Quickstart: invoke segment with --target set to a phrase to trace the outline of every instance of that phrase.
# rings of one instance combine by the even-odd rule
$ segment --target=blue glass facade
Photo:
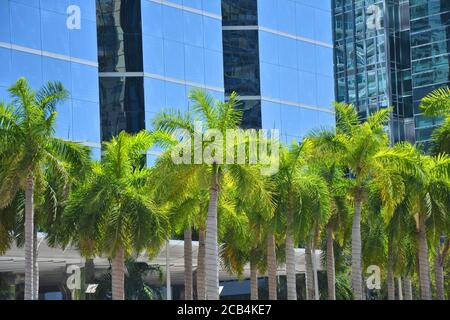
[[[1,0],[0,5],[0,100],[8,100],[7,88],[20,77],[26,77],[29,81],[31,86],[36,89],[48,81],[61,81],[71,94],[69,99],[57,107],[58,115],[56,133],[58,137],[81,142],[94,148],[94,157],[98,158],[100,154],[100,119],[98,85],[98,75],[95,0],[61,0],[57,1],[45,0]]]
[[[189,90],[193,87],[204,88],[219,99],[224,99],[222,32],[220,0],[203,0],[165,1],[156,1],[142,0],[142,25],[143,61],[146,128],[150,128],[153,116],[163,108],[172,108],[184,111],[190,109],[187,97]]]
[[[280,128],[284,142],[290,143],[292,139],[299,140],[313,128],[335,126],[335,119],[331,104],[335,100],[334,93],[333,44],[332,34],[331,0],[259,0],[235,1],[227,0],[223,2],[224,29],[225,75],[226,90],[228,94],[235,91],[242,96],[246,116],[244,127],[261,127],[267,129]]]
[[[120,131],[136,132],[145,128],[151,129],[152,118],[163,109],[189,110],[188,94],[191,88],[196,87],[205,89],[217,99],[224,100],[224,90],[221,0],[176,0],[168,1],[146,0],[135,1],[117,0],[97,0],[100,78],[100,93],[102,113],[102,139],[108,140]],[[155,158],[150,154],[148,158],[151,162]]]

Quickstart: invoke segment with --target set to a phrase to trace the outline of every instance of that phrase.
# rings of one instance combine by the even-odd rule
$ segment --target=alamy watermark
[[[219,165],[223,164],[258,165],[263,175],[272,175],[277,173],[279,169],[279,161],[280,135],[279,130],[230,129],[223,131],[216,129],[203,130],[202,122],[198,121],[194,123],[194,132],[181,129],[176,130],[173,134],[173,138],[180,142],[172,150],[171,154],[172,160],[175,164],[206,164],[210,165],[215,164]]]

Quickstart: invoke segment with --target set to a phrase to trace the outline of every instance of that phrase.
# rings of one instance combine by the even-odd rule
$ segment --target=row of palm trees
[[[20,79],[10,88],[11,104],[0,104],[0,254],[6,252],[14,241],[25,246],[25,300],[38,299],[38,279],[36,234],[44,231],[51,246],[75,246],[87,260],[103,255],[111,259],[112,299],[124,300],[125,262],[127,258],[145,252],[150,257],[158,253],[167,240],[181,234],[185,241],[185,299],[219,300],[219,266],[243,278],[245,266],[250,265],[251,299],[259,299],[258,276],[268,276],[268,299],[277,299],[279,291],[277,277],[278,266],[285,266],[288,299],[295,300],[299,295],[295,248],[305,247],[306,299],[364,299],[369,295],[364,279],[366,268],[374,264],[381,268],[389,299],[395,299],[395,279],[403,279],[405,298],[412,299],[416,286],[422,299],[445,299],[444,273],[449,251],[450,209],[450,89],[440,89],[425,98],[421,106],[426,115],[445,118],[442,126],[435,131],[429,154],[407,143],[390,144],[386,130],[392,110],[384,109],[374,113],[362,122],[352,105],[336,104],[337,129],[320,129],[310,133],[303,141],[281,146],[279,152],[279,171],[273,175],[263,175],[259,164],[224,164],[213,151],[213,161],[205,163],[194,162],[197,152],[217,147],[217,141],[207,139],[189,155],[195,164],[175,164],[171,156],[179,141],[175,135],[181,129],[192,135],[198,135],[198,121],[202,121],[202,130],[217,129],[226,137],[227,129],[238,129],[242,121],[238,98],[234,93],[226,102],[216,101],[203,91],[194,89],[190,92],[191,112],[161,111],[153,121],[153,131],[143,131],[133,135],[123,132],[104,144],[101,162],[90,161],[90,148],[54,137],[57,104],[69,96],[60,83],[50,83],[35,93],[25,79]],[[322,263],[326,266],[327,294],[319,290],[319,263],[316,258],[318,248],[323,252]],[[147,167],[144,155],[155,145],[163,150],[153,166]],[[196,236],[199,241],[195,291],[193,281],[192,240]],[[434,282],[430,277],[433,262]]]

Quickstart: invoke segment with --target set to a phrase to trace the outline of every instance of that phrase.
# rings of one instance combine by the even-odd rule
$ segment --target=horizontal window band
[[[13,50],[26,53],[52,58],[59,60],[71,62],[90,66],[98,68],[98,63],[93,61],[72,57],[65,55],[50,52],[37,49],[30,48],[4,42],[0,42],[0,48],[4,48]]]
[[[287,105],[292,106],[294,106],[306,109],[324,112],[332,114],[335,114],[334,110],[322,108],[318,106],[312,106],[296,102],[285,100],[273,98],[265,96],[240,96],[238,97],[240,101],[258,101],[258,100]],[[230,99],[226,96],[226,100]]]
[[[242,26],[223,26],[222,29],[224,31],[250,31],[255,30],[262,31],[289,38],[292,39],[317,45],[333,49],[335,47],[331,44],[330,44],[312,39],[292,34],[272,29],[260,26],[255,25],[249,26],[244,26],[246,25]]]
[[[147,1],[160,4],[163,5],[174,8],[193,13],[205,16],[219,20],[222,20],[222,16],[214,13],[191,7],[174,3],[170,1],[164,0],[147,0]]]
[[[99,75],[100,78],[121,77],[142,77],[149,78],[157,80],[165,81],[179,84],[211,90],[223,93],[226,91],[223,87],[219,87],[202,84],[185,80],[168,77],[156,74],[141,72],[100,72]]]

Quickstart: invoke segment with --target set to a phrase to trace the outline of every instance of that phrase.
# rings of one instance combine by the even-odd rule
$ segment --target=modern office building
[[[394,108],[389,130],[392,141],[407,140],[413,142],[425,143],[429,141],[432,130],[439,124],[439,119],[431,119],[423,117],[419,108],[419,101],[432,90],[450,83],[449,55],[450,51],[450,2],[445,0],[333,0],[336,94],[337,100],[352,103],[357,107],[361,118],[365,118],[373,111],[390,106]]]
[[[225,90],[227,95],[234,91],[240,95],[245,116],[243,127],[271,129],[280,129],[283,141],[289,143],[294,139],[299,140],[313,128],[334,126],[335,118],[331,104],[334,100],[332,21],[330,0],[245,0],[240,1],[222,0],[224,54]]]
[[[57,107],[58,115],[56,133],[58,137],[81,142],[93,148],[93,156],[98,159],[100,155],[100,124],[96,24],[96,11],[95,0],[1,0],[0,5],[0,100],[9,101],[8,87],[21,77],[26,77],[33,88],[38,88],[43,84],[49,81],[61,81],[71,94],[69,99]]]

